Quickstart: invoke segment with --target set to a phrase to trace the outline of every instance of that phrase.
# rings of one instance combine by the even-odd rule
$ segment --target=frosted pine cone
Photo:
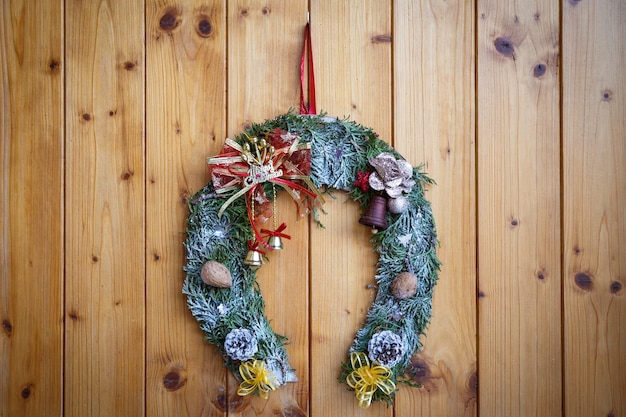
[[[242,328],[231,330],[226,337],[224,344],[224,348],[229,357],[230,357],[234,360],[245,361],[252,358],[252,356],[258,351],[257,340],[249,330]]]
[[[391,331],[386,330],[375,333],[370,340],[368,344],[368,348],[369,358],[373,361],[390,368],[397,364],[402,359],[405,350],[403,342],[399,335]]]

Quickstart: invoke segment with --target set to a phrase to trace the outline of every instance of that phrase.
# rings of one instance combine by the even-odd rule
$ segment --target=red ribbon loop
[[[303,48],[302,51],[300,67],[300,114],[316,114],[315,82],[314,77],[314,71],[310,25],[308,21],[305,27]],[[308,51],[308,61],[307,63],[308,75],[309,100],[308,109],[304,99],[305,63],[307,53]]]

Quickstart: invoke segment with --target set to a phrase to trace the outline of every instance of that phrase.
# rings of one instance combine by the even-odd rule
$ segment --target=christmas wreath
[[[256,278],[256,270],[272,250],[282,249],[283,239],[289,238],[285,224],[276,224],[276,195],[282,190],[288,193],[302,216],[312,213],[320,226],[319,209],[327,193],[333,190],[342,190],[359,203],[364,213],[359,222],[375,229],[370,242],[379,256],[376,276],[377,294],[370,306],[365,323],[358,331],[341,368],[339,379],[353,390],[360,406],[367,407],[374,401],[393,403],[399,382],[413,383],[407,375],[411,356],[422,348],[418,337],[423,334],[431,316],[432,295],[439,267],[436,251],[437,239],[431,207],[424,196],[423,185],[433,182],[418,167],[414,168],[370,129],[348,120],[341,120],[318,115],[298,115],[291,112],[250,127],[233,139],[227,139],[221,153],[207,160],[212,180],[190,198],[187,225],[185,279],[183,290],[190,310],[199,323],[207,341],[217,346],[227,368],[240,380],[238,395],[256,394],[266,399],[270,391],[297,379],[284,349],[287,338],[274,332],[264,313],[264,302]]]

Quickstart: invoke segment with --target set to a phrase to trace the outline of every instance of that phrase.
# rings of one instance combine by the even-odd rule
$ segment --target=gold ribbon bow
[[[362,352],[351,352],[350,359],[353,371],[345,378],[348,385],[355,390],[359,406],[366,409],[370,406],[372,398],[378,388],[385,394],[389,395],[396,389],[396,385],[391,379],[392,373],[390,369],[384,366],[378,365],[372,366],[366,354]]]
[[[243,380],[240,385],[237,392],[239,396],[243,396],[257,392],[261,398],[266,399],[268,398],[269,391],[277,389],[278,383],[271,370],[265,368],[265,363],[260,360],[249,360],[240,364],[239,368],[239,372]]]

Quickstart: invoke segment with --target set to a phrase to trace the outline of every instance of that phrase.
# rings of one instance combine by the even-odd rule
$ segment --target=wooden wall
[[[626,1],[405,0],[5,0],[0,5],[0,215],[0,416],[363,416],[626,417],[626,89]],[[372,297],[373,262],[367,229],[357,224],[358,210],[342,196],[328,203],[324,231],[304,221],[289,223],[292,241],[261,270],[260,282],[274,328],[292,339],[288,351],[301,379],[262,399],[236,396],[236,380],[227,374],[214,347],[206,345],[181,293],[187,198],[209,180],[204,158],[219,152],[226,136],[239,132],[246,124],[272,117],[299,105],[299,55],[308,10],[312,27],[318,108],[335,116],[347,116],[374,129],[415,165],[421,163],[438,184],[427,191],[437,220],[443,266],[435,292],[433,316],[423,350],[413,360],[420,389],[402,387],[393,409],[380,404],[361,411],[351,393],[336,381],[339,366]],[[293,210],[290,202],[281,202],[282,211]]]

